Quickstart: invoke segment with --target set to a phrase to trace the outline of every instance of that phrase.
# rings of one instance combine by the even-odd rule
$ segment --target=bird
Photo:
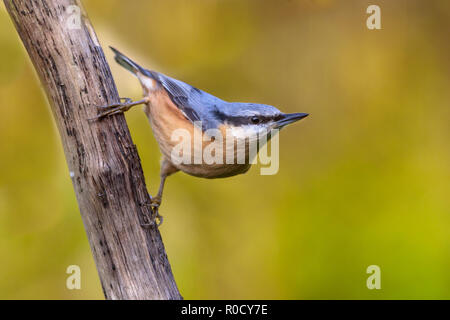
[[[277,130],[306,117],[308,113],[283,113],[274,106],[255,103],[229,102],[181,81],[170,77],[156,71],[145,69],[113,47],[110,47],[114,54],[115,61],[137,77],[143,89],[143,99],[134,101],[128,98],[121,98],[119,102],[104,106],[100,106],[97,116],[93,119],[97,120],[127,111],[131,108],[138,105],[144,105],[144,111],[148,119],[162,155],[160,170],[160,183],[157,195],[151,198],[150,204],[153,214],[153,221],[159,220],[158,225],[162,224],[163,219],[158,210],[161,204],[166,178],[179,170],[192,176],[211,179],[229,177],[245,173],[249,170],[252,161],[250,153],[250,137],[266,134],[267,140],[271,139],[271,130]],[[205,160],[197,161],[174,161],[174,155],[173,151],[177,144],[173,137],[174,132],[181,129],[191,136],[201,136],[200,143],[191,140],[186,149],[181,152],[184,159],[192,160],[192,155],[200,148],[202,150],[215,141],[216,135],[227,136],[217,144],[223,146],[221,152],[216,148],[214,154],[223,160],[212,163]],[[238,161],[239,151],[244,152],[244,161]],[[231,139],[237,143],[227,144]],[[256,152],[262,147],[258,144]]]

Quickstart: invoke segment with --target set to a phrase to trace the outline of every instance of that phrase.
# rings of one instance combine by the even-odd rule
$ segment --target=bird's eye
[[[253,116],[252,118],[251,116],[251,121],[253,124],[257,124],[261,121],[260,120],[257,116]]]

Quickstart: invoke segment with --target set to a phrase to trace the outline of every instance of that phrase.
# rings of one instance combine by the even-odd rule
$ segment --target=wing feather
[[[181,110],[188,120],[192,122],[198,121],[202,121],[202,129],[205,130],[209,128],[214,128],[217,124],[214,118],[211,117],[211,113],[215,107],[224,101],[212,95],[179,80],[171,78],[160,73],[152,72],[168,93],[174,104]]]

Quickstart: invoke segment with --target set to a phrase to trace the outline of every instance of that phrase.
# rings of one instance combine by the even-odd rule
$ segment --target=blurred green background
[[[180,291],[185,298],[229,298],[313,299],[450,298],[450,41],[450,2],[413,0],[373,1],[294,0],[286,1],[215,0],[105,1],[85,0],[84,4],[104,48],[113,45],[145,66],[185,81],[227,100],[272,104],[287,112],[309,112],[311,116],[280,134],[280,169],[277,175],[261,176],[257,167],[246,175],[220,180],[203,180],[180,173],[169,178],[161,211],[165,218],[161,231]],[[73,191],[58,134],[36,75],[2,3],[0,7],[0,147],[0,299],[103,299],[102,292]],[[140,154],[150,193],[155,193],[159,182],[159,153],[144,113],[138,108],[127,113],[127,121]],[[108,49],[107,55],[121,95],[139,99],[142,91],[136,79],[115,64]],[[72,264],[80,265],[82,273],[82,289],[69,291],[66,287],[66,267]],[[380,5],[382,30],[368,30],[366,9],[370,3]],[[366,268],[373,264],[381,266],[381,290],[368,290]]]

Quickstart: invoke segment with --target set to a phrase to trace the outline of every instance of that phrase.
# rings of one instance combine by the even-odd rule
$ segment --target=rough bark
[[[106,299],[181,299],[175,282],[158,228],[154,224],[144,229],[141,225],[150,222],[151,209],[148,205],[150,198],[147,192],[139,157],[123,115],[116,115],[100,121],[88,121],[97,115],[97,107],[119,101],[119,96],[108,65],[93,29],[79,1],[75,0],[3,0],[46,92],[60,135],[79,207],[99,274]],[[81,11],[81,28],[74,28],[75,17],[77,6]]]

